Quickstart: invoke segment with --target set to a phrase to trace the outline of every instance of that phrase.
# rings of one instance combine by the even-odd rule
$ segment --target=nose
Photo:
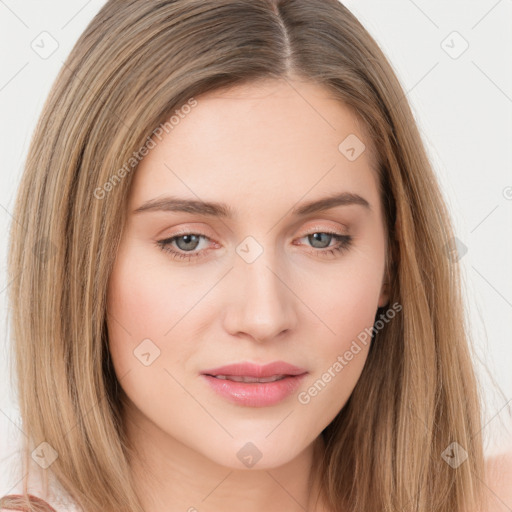
[[[235,259],[234,268],[230,273],[230,282],[226,284],[229,295],[224,316],[224,327],[231,335],[249,337],[259,342],[269,341],[276,338],[280,334],[294,329],[297,322],[296,306],[297,298],[294,294],[292,285],[288,283],[289,277],[282,265],[278,266],[273,256],[265,252],[251,264],[238,257]]]

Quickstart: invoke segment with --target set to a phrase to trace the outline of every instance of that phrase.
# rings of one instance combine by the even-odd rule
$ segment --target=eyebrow
[[[198,200],[186,199],[173,196],[168,196],[149,200],[133,211],[134,214],[151,211],[178,212],[182,212],[214,217],[226,218],[230,219],[235,217],[235,211],[228,205],[224,203]],[[297,216],[301,216],[324,211],[338,206],[359,205],[371,211],[370,203],[360,195],[348,192],[344,192],[337,194],[311,201],[295,207],[291,211],[292,215]]]

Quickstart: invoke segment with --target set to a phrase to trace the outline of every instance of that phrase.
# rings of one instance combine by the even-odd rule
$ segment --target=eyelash
[[[181,252],[170,247],[173,241],[184,236],[191,235],[201,237],[207,240],[211,239],[205,235],[199,233],[185,232],[163,240],[156,241],[157,246],[162,250],[170,254],[175,260],[190,260],[203,257],[205,250],[198,252]],[[327,256],[342,253],[349,249],[352,243],[352,236],[348,235],[341,235],[341,234],[329,231],[315,231],[304,235],[301,239],[316,234],[324,234],[331,235],[334,239],[338,241],[337,245],[333,247],[315,250],[314,247],[312,252],[315,253]]]

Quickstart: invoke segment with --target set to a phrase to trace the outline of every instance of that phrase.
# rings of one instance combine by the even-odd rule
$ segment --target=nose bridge
[[[287,274],[283,271],[284,265],[278,259],[278,254],[270,247],[265,247],[252,237],[248,237],[237,246],[234,262],[234,267],[231,277],[235,291],[228,305],[228,309],[225,317],[226,327],[232,334],[244,333],[260,341],[273,338],[283,331],[293,327],[296,317],[294,311],[294,296],[287,286]]]

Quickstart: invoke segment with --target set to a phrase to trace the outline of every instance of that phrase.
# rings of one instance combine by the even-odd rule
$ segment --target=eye
[[[211,239],[205,235],[198,233],[183,233],[166,239],[160,240],[156,242],[157,246],[162,250],[170,254],[173,259],[188,261],[205,256],[208,249],[197,250],[200,245],[201,240],[211,241]],[[352,237],[349,235],[343,235],[338,233],[321,231],[316,231],[297,240],[307,239],[313,246],[312,254],[324,256],[330,256],[343,252],[349,248],[352,242]],[[333,240],[337,243],[330,245]]]
[[[312,244],[314,248],[319,250],[310,251],[310,252],[324,256],[332,256],[343,252],[349,248],[352,242],[352,236],[348,235],[343,235],[338,233],[321,231],[317,231],[303,237],[298,240],[306,239]],[[334,240],[336,242],[333,246],[329,244]]]
[[[201,239],[210,240],[207,236],[197,233],[183,233],[163,240],[157,241],[157,245],[164,251],[170,253],[174,259],[183,260],[189,260],[200,257],[204,255],[204,250],[201,252],[194,252],[200,244]],[[173,244],[177,244],[174,247]]]

